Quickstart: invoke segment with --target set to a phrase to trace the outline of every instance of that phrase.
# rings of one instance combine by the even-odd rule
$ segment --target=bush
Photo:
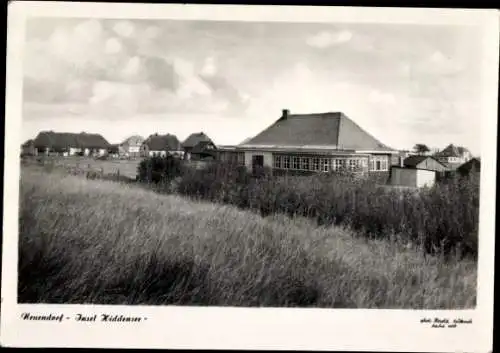
[[[183,168],[182,161],[172,156],[152,156],[141,161],[138,167],[137,176],[138,181],[157,184],[160,183],[167,183],[179,176],[182,175]]]
[[[276,213],[283,213],[292,216],[302,216],[314,219],[320,225],[346,225],[370,238],[388,238],[396,235],[405,242],[420,246],[430,253],[440,252],[447,254],[457,251],[464,254],[477,256],[477,248],[479,207],[479,179],[458,177],[447,179],[431,188],[418,191],[404,191],[378,186],[372,178],[360,178],[352,173],[329,173],[306,176],[273,175],[267,169],[254,173],[248,173],[244,167],[238,167],[225,163],[218,163],[206,169],[194,171],[183,176],[178,185],[177,191],[181,194],[210,201],[230,204],[254,210],[265,216]]]

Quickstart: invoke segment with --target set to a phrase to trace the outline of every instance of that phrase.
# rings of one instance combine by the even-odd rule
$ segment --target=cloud
[[[373,90],[369,93],[368,98],[372,103],[383,104],[392,105],[396,103],[396,99],[394,95],[394,94],[386,92],[382,92],[378,90]]]
[[[448,76],[452,76],[457,74],[461,72],[465,69],[464,65],[458,60],[450,57],[446,55],[441,51],[438,50],[433,52],[428,56],[416,63],[414,67],[414,73],[423,75],[428,74],[433,75]]]
[[[325,48],[329,47],[343,43],[348,42],[352,39],[353,35],[352,32],[345,30],[337,32],[323,31],[318,33],[308,38],[306,42],[309,46],[317,48]]]
[[[203,66],[201,70],[201,74],[205,76],[214,76],[217,72],[217,67],[216,62],[214,57],[207,57],[204,62]]]
[[[134,34],[135,28],[133,24],[131,22],[127,21],[121,21],[117,23],[112,27],[115,33],[123,37],[130,37]]]
[[[112,38],[107,39],[105,43],[105,52],[109,54],[115,54],[119,53],[122,49],[122,45],[120,41],[116,38],[112,37]]]
[[[134,43],[139,42],[144,46],[149,41],[162,36],[160,27],[153,25],[141,30],[129,21],[109,22],[102,23],[97,20],[85,20],[67,26],[55,25],[52,31],[48,31],[45,38],[27,39],[27,58],[25,68],[24,101],[50,104],[87,103],[91,112],[112,117],[131,114],[181,110],[185,112],[214,112],[222,114],[235,114],[245,109],[244,102],[248,100],[219,72],[215,57],[208,56],[200,61],[195,57],[191,57],[164,50],[165,55],[146,55],[138,50]]]

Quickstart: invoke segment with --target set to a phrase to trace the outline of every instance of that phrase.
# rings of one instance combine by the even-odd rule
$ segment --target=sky
[[[282,109],[289,109],[292,114],[341,111],[383,143],[397,149],[410,149],[418,142],[433,148],[443,148],[451,143],[468,147],[473,153],[480,154],[480,63],[481,57],[480,33],[475,27],[434,25],[229,22],[174,20],[116,20],[77,18],[30,18],[27,22],[23,69],[23,141],[33,137],[41,130],[101,133],[110,143],[117,143],[132,135],[175,134],[181,141],[194,132],[204,131],[219,145],[237,144],[259,133],[280,117]]]

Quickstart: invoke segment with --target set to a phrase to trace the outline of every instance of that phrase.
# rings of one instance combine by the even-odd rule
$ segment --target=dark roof
[[[210,141],[200,141],[193,147],[191,153],[195,153],[193,154],[200,153],[198,154],[206,153],[211,154],[212,152],[213,151],[217,149],[217,147]],[[211,149],[206,149],[207,145],[213,145],[213,148]]]
[[[119,144],[110,144],[108,148],[108,152],[113,153],[118,153],[119,151]]]
[[[392,151],[392,149],[382,143],[368,133],[355,123],[342,112],[326,112],[328,113],[305,114],[287,114],[276,121],[269,127],[248,141],[244,145],[290,146],[331,146],[336,149],[345,150],[388,151]]]
[[[205,133],[201,132],[197,133],[192,134],[182,143],[182,147],[187,148],[193,148],[200,142],[213,142]]]
[[[465,147],[460,146],[456,146],[452,144],[450,144],[444,149],[436,154],[436,156],[443,157],[459,157],[463,156],[464,153],[469,152]]]
[[[34,140],[32,139],[30,139],[28,140],[22,144],[22,147],[26,147],[30,146],[34,144]]]
[[[480,159],[476,158],[472,158],[472,159],[465,163],[461,165],[457,168],[458,171],[463,172],[469,172],[474,169],[478,171],[480,170],[481,166],[481,164]]]
[[[415,167],[423,161],[428,158],[430,158],[428,156],[418,155],[413,155],[404,159],[403,164],[408,167]]]
[[[446,165],[431,156],[419,155],[413,155],[406,158],[405,158],[403,162],[405,166],[410,167],[415,167],[421,163],[423,161],[427,159],[431,159],[440,164],[446,167]]]
[[[48,147],[54,149],[64,149],[69,147],[82,148],[106,148],[109,146],[109,142],[100,134],[84,133],[78,133],[80,134],[63,132],[62,133],[50,131],[43,131],[38,134],[34,141],[37,148],[44,148]]]
[[[145,140],[144,144],[146,144],[150,150],[155,151],[177,151],[181,149],[181,145],[178,139],[175,135],[170,134],[162,135],[155,134],[150,136]]]

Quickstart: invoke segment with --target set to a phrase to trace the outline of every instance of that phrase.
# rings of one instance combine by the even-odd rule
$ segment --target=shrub
[[[167,183],[178,176],[182,175],[183,168],[182,161],[172,156],[168,155],[169,156],[155,156],[146,158],[141,161],[138,166],[137,175],[138,180],[142,182],[153,183],[157,184],[160,183]]]
[[[448,178],[431,188],[418,191],[398,190],[378,186],[373,178],[361,178],[356,174],[346,172],[340,173],[324,173],[306,176],[273,175],[267,169],[251,174],[244,168],[225,163],[217,163],[209,168],[184,175],[179,183],[178,193],[215,202],[226,203],[254,210],[265,216],[275,213],[283,213],[292,216],[302,216],[314,219],[320,225],[346,225],[370,238],[388,238],[396,234],[403,240],[422,247],[429,253],[441,252],[447,254],[458,251],[468,255],[477,256],[478,219],[479,215],[479,179],[474,177],[466,178],[460,177]]]

